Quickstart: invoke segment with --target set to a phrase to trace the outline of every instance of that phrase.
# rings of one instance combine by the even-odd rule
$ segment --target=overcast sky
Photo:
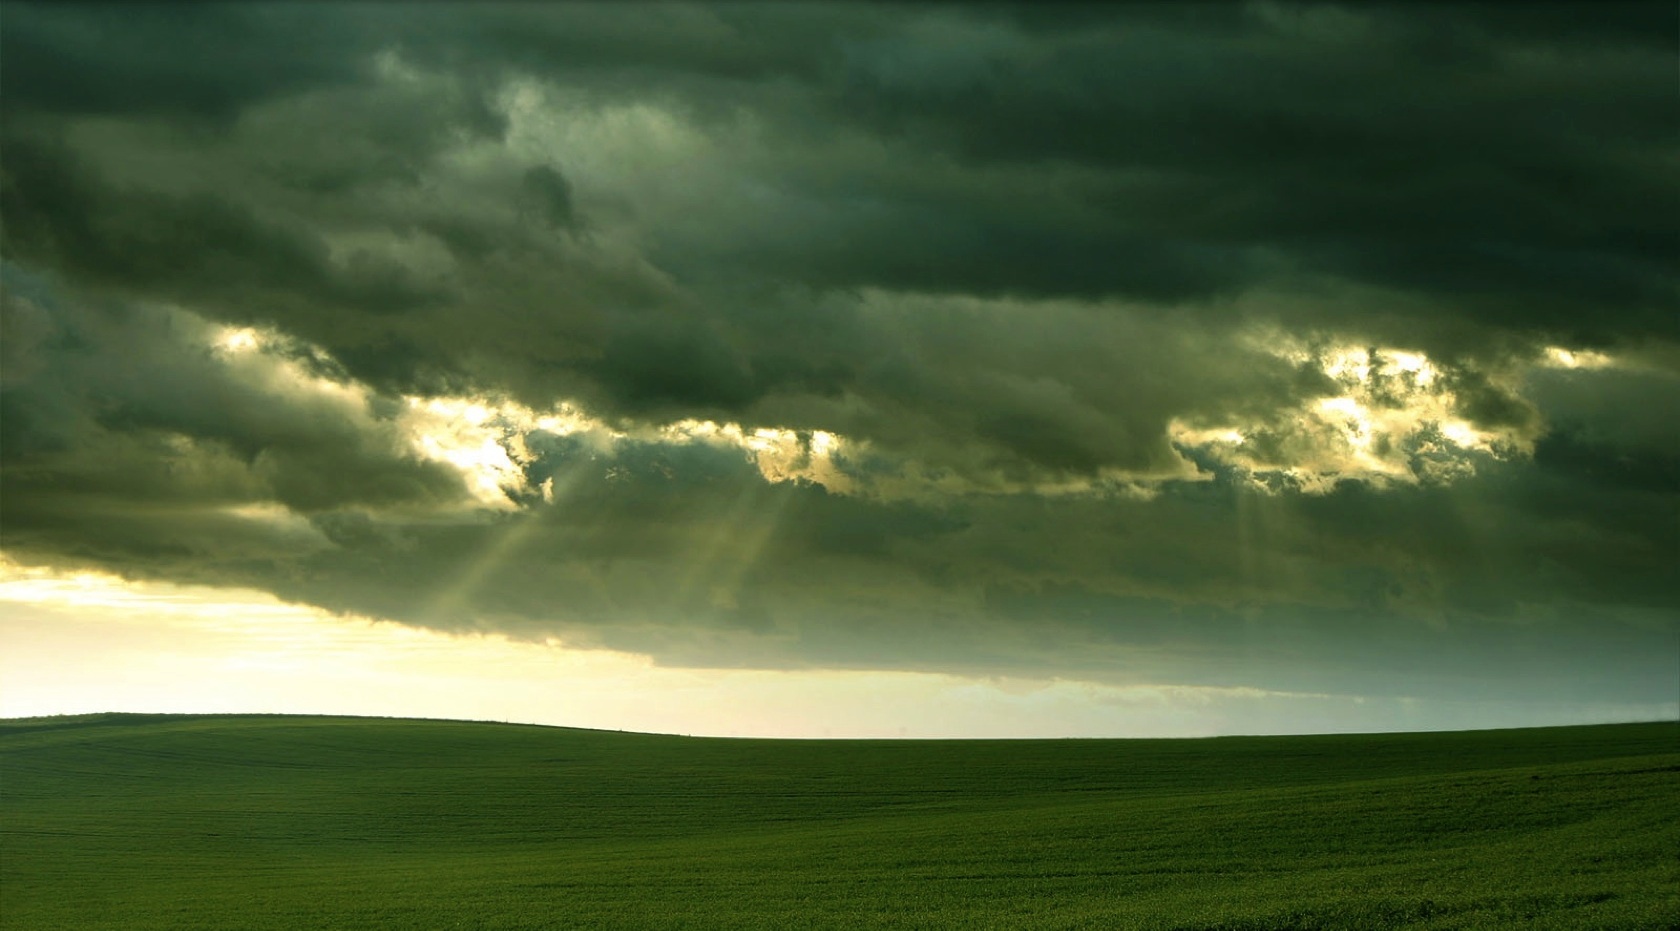
[[[48,579],[105,579],[131,626],[156,623],[170,649],[217,649],[135,592],[181,591],[207,604],[296,606],[298,631],[337,621],[426,634],[458,678],[413,679],[414,690],[479,695],[483,642],[710,676],[720,691],[761,675],[813,700],[806,733],[881,714],[870,685],[835,698],[826,681],[998,683],[1219,698],[1221,718],[1183,731],[1427,727],[1680,715],[1680,7],[1659,3],[883,5],[7,4],[0,13],[0,547],[22,595],[0,597],[0,632],[48,661],[131,665]],[[1138,731],[1123,701],[1022,718],[917,723],[920,734]],[[1331,719],[1242,710],[1245,695],[1344,703]],[[87,710],[45,677],[8,708]],[[1355,713],[1403,702],[1456,710],[1403,719]],[[303,662],[278,683],[310,695],[322,670]],[[649,709],[683,699],[646,677],[634,681]],[[552,721],[559,713],[529,695],[505,715]],[[530,681],[590,683],[532,660]],[[426,714],[481,714],[467,697]]]

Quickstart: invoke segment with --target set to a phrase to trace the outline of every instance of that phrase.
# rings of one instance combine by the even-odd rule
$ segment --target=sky
[[[125,711],[250,711],[448,717],[739,736],[1149,736],[1473,728],[1680,717],[1680,14],[1674,3],[486,4],[32,4],[7,1],[0,26],[0,716]]]

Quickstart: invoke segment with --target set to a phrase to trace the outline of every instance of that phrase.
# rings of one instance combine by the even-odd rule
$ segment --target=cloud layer
[[[262,588],[298,602],[449,630],[487,629],[641,651],[672,665],[915,669],[1297,690],[1669,700],[1676,685],[1680,355],[1673,5],[1253,5],[1177,7],[703,6],[7,5],[0,37],[0,251],[5,258],[0,516],[14,558],[182,581]]]

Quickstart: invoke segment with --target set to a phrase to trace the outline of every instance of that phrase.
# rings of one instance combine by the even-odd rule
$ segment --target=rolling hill
[[[802,741],[689,738],[502,724],[359,718],[110,714],[0,721],[0,926],[6,929],[781,928],[1671,928],[1680,926],[1680,725],[1674,722],[1475,732],[1174,740]]]

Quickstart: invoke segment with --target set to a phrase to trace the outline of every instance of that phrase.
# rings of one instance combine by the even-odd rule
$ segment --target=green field
[[[498,724],[273,716],[110,715],[0,721],[0,925],[7,929],[774,928],[1680,928],[1680,723],[1426,734],[1149,740],[937,741],[785,741],[687,738]]]

